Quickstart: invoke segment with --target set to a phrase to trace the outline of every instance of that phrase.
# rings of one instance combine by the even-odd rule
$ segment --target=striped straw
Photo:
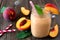
[[[0,33],[12,32],[15,32],[16,30],[17,29],[13,29],[11,30],[0,30]]]
[[[4,29],[7,30],[12,27],[12,24],[9,25]],[[1,31],[0,36],[1,36],[5,33]]]

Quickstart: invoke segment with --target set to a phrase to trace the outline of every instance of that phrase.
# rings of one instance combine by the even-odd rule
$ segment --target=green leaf
[[[6,7],[4,6],[3,6],[0,11],[0,13],[4,13],[2,12],[4,11]]]
[[[28,32],[23,31],[19,32],[16,36],[18,38],[25,38],[31,35],[31,32],[29,31],[30,32],[26,31]]]
[[[37,12],[39,15],[43,15],[43,12],[40,6],[39,5],[35,5],[35,8]]]

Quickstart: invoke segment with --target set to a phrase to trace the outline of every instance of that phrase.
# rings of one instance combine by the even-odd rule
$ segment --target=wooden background
[[[25,6],[27,8],[31,10],[31,7],[29,3],[30,0],[20,0],[20,5],[19,6],[15,6],[14,3],[16,0],[0,0],[0,8],[2,8],[4,6],[9,6],[14,8],[17,14],[16,20],[12,22],[11,21],[9,22],[5,21],[3,18],[2,14],[0,14],[0,28],[1,30],[5,29],[8,24],[12,23],[13,25],[13,27],[11,29],[15,28],[15,24],[18,18],[19,19],[21,17],[25,16],[21,14],[20,9],[21,6]],[[58,36],[56,38],[52,38],[48,37],[39,39],[37,38],[35,38],[32,36],[29,37],[24,39],[18,39],[15,37],[18,32],[19,31],[12,33],[5,33],[1,38],[0,36],[0,40],[60,40],[60,30]],[[32,0],[34,4],[38,4],[42,7],[47,3],[51,3],[56,4],[59,9],[60,9],[60,1],[58,0]],[[56,22],[59,26],[59,31],[60,29],[60,15],[59,15],[57,16],[56,17]],[[26,16],[24,17],[30,18],[30,15]]]

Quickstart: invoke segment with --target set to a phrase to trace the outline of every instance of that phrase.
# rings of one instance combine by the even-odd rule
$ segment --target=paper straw
[[[4,29],[8,29],[7,30],[12,27],[12,24],[9,25],[9,26]]]
[[[34,7],[35,9],[33,2],[31,1],[29,2],[33,9]]]
[[[0,30],[0,33],[12,32],[15,32],[16,30],[17,29],[13,29],[11,30]]]
[[[7,30],[12,27],[12,24],[9,25],[4,29]],[[3,32],[1,32],[0,35],[1,36],[5,33]]]

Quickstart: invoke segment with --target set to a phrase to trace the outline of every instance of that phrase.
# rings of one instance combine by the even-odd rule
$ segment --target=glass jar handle
[[[51,28],[49,29],[53,29],[56,23],[56,15],[52,15],[51,18]]]

